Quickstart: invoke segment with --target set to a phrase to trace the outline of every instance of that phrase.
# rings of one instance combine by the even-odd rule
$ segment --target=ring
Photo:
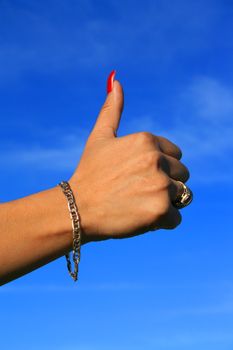
[[[183,182],[179,181],[182,185],[183,189],[183,193],[177,197],[175,201],[172,203],[177,209],[181,209],[187,206],[192,202],[193,198],[193,193]]]

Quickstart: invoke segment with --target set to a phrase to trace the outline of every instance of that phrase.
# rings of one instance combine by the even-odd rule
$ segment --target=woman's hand
[[[140,132],[121,137],[116,136],[123,108],[123,91],[119,81],[114,81],[112,90],[108,95],[86,144],[79,165],[69,181],[74,192],[80,216],[83,236],[82,244],[92,241],[102,240],[110,238],[122,238],[134,236],[148,231],[162,228],[169,229],[175,228],[181,221],[181,213],[171,204],[182,191],[181,185],[177,180],[185,182],[189,179],[189,170],[180,162],[181,151],[178,147],[164,137],[154,135],[148,132]]]

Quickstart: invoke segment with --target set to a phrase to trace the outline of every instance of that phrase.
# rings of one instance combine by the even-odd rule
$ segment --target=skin
[[[113,90],[109,93],[86,143],[81,159],[71,178],[68,180],[75,196],[81,222],[82,234],[82,245],[95,241],[101,240],[132,237],[153,230],[162,229],[173,229],[181,223],[182,216],[179,210],[174,207],[172,203],[181,192],[182,187],[178,180],[185,182],[189,179],[189,172],[186,166],[180,161],[182,154],[180,148],[166,138],[144,131],[117,138],[117,131],[122,114],[124,101],[123,90],[120,83],[115,79],[113,86]],[[34,270],[67,253],[72,249],[72,227],[67,205],[67,201],[59,185],[50,189],[0,205],[0,284],[4,284]]]

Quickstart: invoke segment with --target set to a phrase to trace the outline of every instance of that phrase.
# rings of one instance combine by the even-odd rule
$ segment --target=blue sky
[[[78,281],[75,285],[67,274],[64,257],[0,288],[1,345],[4,349],[109,350],[184,350],[228,350],[233,348],[233,240],[232,236],[233,122],[233,3],[226,0],[206,0],[102,1],[80,0],[13,1],[1,0],[0,5],[0,115],[1,202],[16,199],[54,186],[63,179],[69,178],[74,170],[104,100],[106,79],[112,69],[117,69],[117,77],[124,87],[125,106],[118,132],[118,137],[141,130],[168,137],[182,148],[184,163],[189,167],[191,176],[188,182],[194,193],[194,201],[189,207],[182,210],[183,218],[182,224],[174,230],[161,230],[125,240],[113,240],[91,243],[82,247],[82,256]]]

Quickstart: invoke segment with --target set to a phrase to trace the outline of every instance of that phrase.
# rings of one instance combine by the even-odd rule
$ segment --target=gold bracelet
[[[58,184],[62,189],[62,190],[66,197],[68,202],[68,207],[70,215],[72,221],[73,235],[73,255],[72,257],[74,265],[74,270],[72,273],[72,269],[70,257],[70,253],[66,254],[65,256],[66,258],[68,271],[70,275],[73,279],[75,281],[77,281],[78,277],[78,265],[80,261],[80,257],[81,237],[81,232],[80,219],[73,192],[68,182],[66,181],[62,181],[62,182]]]

